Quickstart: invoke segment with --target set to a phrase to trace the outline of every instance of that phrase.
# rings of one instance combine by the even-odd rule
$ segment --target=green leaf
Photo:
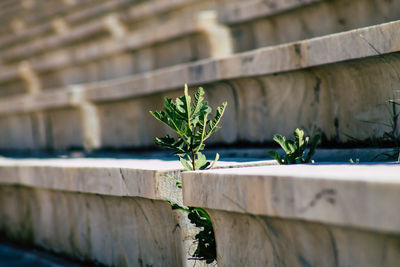
[[[286,154],[282,159],[276,151],[270,151],[269,155],[276,160],[280,164],[287,164],[308,163],[311,159],[315,152],[316,147],[320,139],[320,135],[315,135],[312,139],[310,144],[309,142],[310,138],[304,136],[304,131],[298,128],[293,132],[293,139],[287,140],[284,136],[277,134],[274,135],[273,140],[279,144],[285,152]],[[303,158],[307,148],[310,148],[306,158]]]
[[[222,117],[227,105],[227,102],[223,102],[222,105],[217,108],[216,114],[213,120],[209,121],[208,125],[208,129],[205,134],[204,139],[205,140],[207,139],[220,128],[218,125]]]
[[[308,153],[307,157],[305,161],[307,164],[311,159],[312,157],[315,153],[316,148],[320,140],[321,136],[319,134],[315,134],[317,135],[314,135],[310,144],[310,149]]]
[[[291,151],[289,147],[285,137],[281,135],[277,134],[275,134],[273,138],[273,140],[279,144],[286,153],[291,153]]]
[[[179,159],[182,164],[183,165],[185,169],[190,171],[194,169],[192,167],[188,162],[188,161],[180,157]]]
[[[282,164],[282,160],[277,151],[269,151],[268,154],[271,158],[275,159],[279,164]]]
[[[207,161],[206,156],[200,152],[198,152],[197,155],[197,159],[195,164],[196,168],[196,170],[202,170],[206,168],[207,168],[210,163],[208,162]]]
[[[197,92],[195,93],[194,98],[193,108],[192,110],[191,117],[198,115],[198,114],[204,105],[203,103],[204,97],[204,89],[201,87],[199,87]],[[205,106],[207,106],[206,104]]]
[[[304,144],[304,131],[299,129],[300,128],[297,128],[294,133],[294,136],[297,141],[296,143],[297,143],[299,148],[301,148]]]
[[[219,153],[216,153],[215,159],[214,160],[209,168],[210,169],[212,169],[215,165],[217,161],[218,161],[220,156]]]
[[[288,154],[292,154],[292,153],[296,152],[296,151],[298,148],[297,143],[296,145],[295,141],[291,140],[289,140],[286,142],[287,152]]]

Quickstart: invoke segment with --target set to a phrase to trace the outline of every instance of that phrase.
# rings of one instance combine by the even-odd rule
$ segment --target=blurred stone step
[[[67,149],[72,147],[83,148],[123,148],[148,146],[153,144],[153,138],[167,133],[166,129],[149,115],[148,111],[161,109],[164,96],[176,97],[182,94],[183,85],[187,82],[190,86],[203,85],[206,89],[206,96],[213,108],[225,100],[229,104],[222,122],[222,128],[210,142],[230,144],[240,141],[257,142],[271,142],[274,134],[290,135],[296,127],[300,127],[310,132],[318,128],[326,140],[341,143],[353,140],[373,142],[392,129],[384,124],[390,123],[393,116],[389,111],[388,100],[395,98],[398,87],[399,56],[398,35],[400,22],[393,22],[283,45],[269,47],[218,59],[210,59],[188,64],[184,64],[136,75],[132,75],[117,79],[78,85],[27,95],[5,98],[0,100],[0,123],[5,130],[1,135],[1,149]]]
[[[78,4],[75,0],[58,0],[49,2],[44,0],[26,0],[24,1],[12,1],[18,4],[6,9],[2,9],[0,16],[0,21],[4,22],[0,26],[0,38],[8,38],[5,36],[12,36],[11,31],[14,36],[19,35],[24,35],[29,29],[38,25],[46,20],[51,21],[56,18],[77,10]],[[89,5],[98,4],[106,0],[99,0],[95,1],[91,0],[83,0],[79,1],[79,8],[87,8]],[[40,10],[40,12],[34,12],[34,10]]]
[[[279,1],[273,0],[269,1],[255,0],[248,1],[227,1],[219,6],[219,18],[220,22],[225,24],[232,25],[246,22],[270,16],[275,16],[293,9],[299,8],[315,3],[320,2],[325,0],[306,0],[298,1],[300,0]]]
[[[53,25],[54,19],[60,19],[67,25],[72,27],[85,21],[90,20],[98,16],[101,16],[130,4],[136,3],[133,1],[126,0],[96,1],[93,6],[93,0],[85,0],[83,1],[79,1],[79,5],[66,5],[65,8],[60,8],[54,9],[50,13],[55,16],[59,12],[66,12],[63,16],[52,19],[49,18],[45,19],[43,17],[43,22],[37,24],[27,28],[26,30],[21,31],[16,34],[10,34],[0,37],[0,48],[9,47],[14,44],[18,44],[18,42],[26,42],[33,38],[44,37],[50,33],[56,33],[56,30]],[[29,26],[34,18],[29,18],[29,21],[21,21],[25,26],[25,24]]]
[[[60,48],[54,51],[50,48],[58,48],[63,43],[81,38],[88,38],[86,32],[97,33],[108,31],[109,26],[103,19],[77,29],[69,34],[55,38],[51,38],[46,42],[39,41],[5,54],[4,59],[17,55],[22,57],[35,54],[38,50],[46,52],[29,60],[7,66],[0,76],[0,82],[7,83],[6,89],[11,86],[9,84],[25,82],[27,91],[34,91],[66,85],[110,79],[181,63],[193,61],[208,57],[219,57],[231,54],[229,33],[225,28],[217,24],[215,12],[210,11],[200,12],[209,6],[210,1],[176,11],[171,18],[165,18],[162,25],[157,24],[140,27],[131,32],[120,32],[121,36],[102,39],[88,43],[84,43],[64,49]]]
[[[400,19],[400,1],[373,0],[335,0],[331,1],[325,0],[287,0],[283,1],[275,0],[250,0],[248,1],[227,1],[220,5],[219,11],[221,23],[229,24],[234,42],[234,51],[239,52],[274,45],[302,40],[334,33],[341,32],[393,21]]]
[[[183,172],[183,196],[185,205],[203,207],[210,214],[215,232],[217,245],[218,266],[242,265],[251,266],[275,266],[279,264],[290,266],[396,266],[400,260],[400,216],[396,209],[400,199],[400,177],[398,164],[361,164],[311,165],[297,165],[254,167],[239,169],[225,169],[202,172]]]
[[[110,32],[107,18],[108,16],[101,16],[86,23],[82,23],[61,35],[55,35],[43,38],[39,38],[29,43],[22,43],[21,45],[13,47],[4,51],[2,58],[5,62],[20,60],[35,56],[41,53],[56,49],[65,48],[64,46],[70,45],[76,42],[82,42],[81,39],[86,40],[92,38],[99,38],[95,36]],[[170,11],[175,9],[179,9],[187,5],[195,2],[195,0],[176,0],[172,2],[170,1],[161,0],[157,1],[149,1],[141,3],[136,3],[129,7],[121,10],[117,9],[110,13],[125,26],[132,27],[132,23],[136,22],[157,14]]]

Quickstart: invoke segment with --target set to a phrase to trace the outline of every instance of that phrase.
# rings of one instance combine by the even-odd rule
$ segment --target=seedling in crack
[[[320,139],[320,135],[318,134],[314,135],[311,139],[308,136],[304,138],[304,131],[297,128],[293,134],[293,138],[289,140],[286,140],[286,137],[278,134],[274,135],[273,140],[279,144],[286,153],[282,158],[277,151],[269,151],[268,154],[280,164],[293,164],[306,163],[310,162],[312,156],[314,155],[316,147]],[[309,149],[307,154],[306,151],[307,149]]]
[[[180,161],[186,170],[202,170],[212,168],[219,159],[219,154],[217,153],[213,162],[211,163],[207,160],[205,155],[201,153],[205,146],[204,142],[214,133],[220,128],[219,124],[225,110],[227,103],[223,103],[217,108],[215,117],[210,120],[208,118],[213,110],[204,99],[204,92],[203,88],[199,88],[195,94],[193,104],[189,95],[187,86],[185,84],[184,95],[174,101],[169,98],[165,98],[164,107],[162,111],[149,111],[155,118],[165,124],[174,131],[178,135],[176,139],[168,135],[162,138],[155,138],[155,143],[162,147],[173,150],[175,155],[179,157]],[[216,244],[214,232],[210,217],[204,209],[195,207],[183,207],[175,203],[170,203],[173,209],[178,209],[188,213],[188,217],[192,224],[201,229],[196,235],[197,247],[192,256],[194,260],[202,260],[209,264],[216,260]],[[182,188],[182,182],[168,175],[167,176],[175,182],[178,188]]]
[[[184,95],[178,98],[174,101],[167,97],[165,99],[163,111],[149,111],[157,120],[162,122],[174,131],[177,135],[176,139],[168,135],[164,137],[155,139],[155,143],[162,147],[173,150],[175,155],[179,157],[180,161],[186,170],[200,170],[212,168],[219,158],[218,152],[212,164],[207,160],[206,156],[200,152],[205,148],[204,142],[214,133],[220,128],[219,124],[225,110],[227,103],[225,102],[217,108],[215,117],[210,120],[208,118],[211,114],[212,110],[204,99],[204,90],[200,87],[194,97],[193,105],[191,99],[188,93],[188,88],[185,84]]]

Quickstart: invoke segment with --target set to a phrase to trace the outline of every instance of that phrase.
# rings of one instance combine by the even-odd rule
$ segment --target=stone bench
[[[287,1],[271,0],[250,0],[248,1],[228,1],[220,6],[219,11],[221,23],[230,26],[231,31],[234,42],[234,48],[236,52],[249,50],[266,46],[307,39],[333,33],[346,31],[359,28],[392,21],[400,19],[400,3],[396,1],[376,0],[378,1],[360,0],[355,0],[351,1],[345,0],[291,0]]]
[[[108,81],[78,85],[31,95],[1,99],[0,114],[2,148],[44,148],[65,149],[69,147],[115,148],[147,146],[152,144],[153,137],[165,134],[167,130],[146,112],[160,109],[164,96],[176,97],[182,94],[183,85],[187,82],[190,86],[205,85],[208,101],[214,107],[224,101],[228,101],[228,107],[222,122],[222,128],[210,142],[231,143],[239,141],[262,142],[271,141],[274,133],[289,135],[298,126],[310,131],[314,128],[319,128],[327,141],[344,142],[352,137],[361,140],[374,136],[382,136],[388,129],[379,123],[389,121],[391,117],[384,106],[398,88],[398,34],[400,22],[392,22],[371,27],[283,45],[264,48],[219,59],[208,59]],[[64,127],[67,120],[69,127]]]
[[[303,165],[256,167],[240,169],[230,169],[183,173],[183,204],[205,208],[210,215],[216,235],[218,266],[372,266],[396,266],[400,261],[400,217],[397,206],[400,200],[400,177],[398,164],[390,165],[340,165]]]

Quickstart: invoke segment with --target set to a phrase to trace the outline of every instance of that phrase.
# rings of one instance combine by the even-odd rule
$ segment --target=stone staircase
[[[315,157],[327,162],[353,158],[372,158],[371,153],[385,153],[369,144],[384,142],[388,132],[399,133],[390,123],[397,118],[388,101],[398,97],[400,78],[400,2],[383,0],[85,0],[34,0],[12,1],[0,1],[0,120],[0,152],[9,155],[38,153],[45,158],[31,159],[17,157],[0,159],[0,236],[81,260],[116,266],[192,266],[201,263],[188,260],[193,252],[193,237],[196,233],[184,213],[171,210],[168,201],[205,208],[211,215],[217,239],[218,266],[394,266],[400,261],[400,219],[393,204],[398,202],[400,176],[395,164],[365,166],[361,165],[270,166],[265,147],[271,144],[274,133],[290,135],[296,127],[321,132],[323,145],[342,147],[351,141],[364,146],[360,151],[326,148]],[[183,172],[177,160],[154,152],[146,156],[140,153],[121,159],[122,151],[152,148],[154,138],[171,132],[152,118],[148,111],[161,109],[163,97],[179,97],[186,82],[194,92],[196,86],[204,86],[208,103],[214,107],[224,101],[228,102],[221,129],[208,143],[217,147],[245,145],[246,153],[233,149],[221,155],[236,155],[235,159],[222,161],[218,170],[198,173]],[[64,158],[72,151],[103,157]],[[183,194],[175,185],[165,174],[183,180]],[[105,158],[103,151],[115,151],[110,159]],[[252,145],[265,149],[251,150]],[[311,210],[302,210],[307,204]]]

